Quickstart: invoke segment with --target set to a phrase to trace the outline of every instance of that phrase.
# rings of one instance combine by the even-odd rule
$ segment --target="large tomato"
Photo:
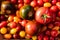
[[[51,22],[52,18],[52,13],[48,8],[43,7],[39,8],[36,12],[35,17],[36,21],[42,24],[45,24]]]
[[[30,21],[26,24],[25,29],[26,33],[30,35],[34,35],[36,33],[37,29],[37,24],[35,22],[31,21]]]

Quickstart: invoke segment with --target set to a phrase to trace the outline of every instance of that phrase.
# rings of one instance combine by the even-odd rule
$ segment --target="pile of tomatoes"
[[[22,39],[31,40],[29,39],[38,40],[60,40],[60,0],[5,0],[1,1],[0,5],[1,3],[0,8],[1,6],[0,15],[0,34],[3,35],[3,38],[8,39]]]

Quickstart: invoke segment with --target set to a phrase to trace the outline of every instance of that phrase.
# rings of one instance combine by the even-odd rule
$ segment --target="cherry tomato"
[[[10,34],[4,34],[4,38],[9,39],[13,36]]]
[[[44,7],[51,7],[52,6],[51,3],[47,2],[45,4],[44,2]]]
[[[33,7],[37,6],[37,1],[32,1],[30,5]]]
[[[42,6],[43,4],[43,0],[38,0],[37,2],[39,6]]]
[[[10,0],[11,2],[15,4],[17,1],[18,0]]]
[[[12,22],[13,20],[13,16],[9,16],[8,19],[9,22]]]
[[[53,12],[57,12],[58,11],[58,7],[57,6],[53,6],[49,9]]]
[[[32,0],[24,0],[24,3],[29,4],[31,1]]]
[[[31,21],[30,21],[26,24],[25,29],[26,33],[30,35],[34,35],[36,33],[37,29],[37,24],[35,22]]]
[[[21,3],[19,4],[18,5],[18,9],[19,9],[24,5]]]
[[[43,2],[49,2],[49,0],[43,0]]]
[[[1,30],[1,34],[6,34],[7,32],[7,28],[3,27],[4,28],[1,28],[0,32]]]
[[[10,30],[10,34],[14,34],[18,31],[16,30],[18,29],[14,28]]]
[[[23,0],[18,0],[19,5],[21,3],[23,3]]]
[[[10,24],[10,28],[16,28],[17,25],[16,22],[11,22]]]
[[[19,35],[23,38],[24,36],[25,38],[25,33],[26,35],[25,31],[20,31]]]
[[[58,15],[60,18],[60,12],[59,10]]]
[[[52,3],[53,5],[56,4],[57,0],[52,0]]]
[[[57,1],[56,6],[58,6],[59,11],[60,9],[60,2],[58,2]]]

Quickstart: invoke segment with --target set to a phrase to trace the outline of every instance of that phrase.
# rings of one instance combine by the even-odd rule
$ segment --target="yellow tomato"
[[[14,17],[14,22],[18,23],[20,20],[20,18],[16,17]]]
[[[25,31],[20,31],[19,35],[22,37],[25,37]]]
[[[37,40],[37,36],[32,36],[32,38],[33,40]]]
[[[5,33],[4,38],[9,39],[13,36],[10,34],[6,34]]]
[[[1,28],[0,32],[1,30],[1,34],[3,34],[7,33],[7,28],[3,27],[4,28]]]
[[[18,29],[14,28],[10,30],[10,34],[14,34],[18,31],[16,30]]]
[[[52,6],[51,3],[47,2],[45,4],[44,2],[44,7],[51,7]]]

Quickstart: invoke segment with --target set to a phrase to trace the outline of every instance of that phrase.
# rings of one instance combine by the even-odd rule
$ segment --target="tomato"
[[[53,12],[57,12],[58,11],[58,7],[57,6],[53,6],[49,9]]]
[[[49,2],[49,0],[42,0],[45,2]]]
[[[60,2],[58,2],[57,1],[56,6],[58,6],[59,11],[60,9]]]
[[[50,22],[51,22],[52,18],[52,14],[50,10],[48,8],[42,7],[38,9],[35,14],[35,20],[40,23],[42,24],[46,24]]]
[[[31,1],[32,0],[24,0],[24,3],[29,4]]]
[[[15,4],[17,1],[18,0],[10,0],[11,2]]]
[[[30,5],[33,7],[37,6],[37,1],[32,1]]]
[[[18,29],[14,28],[10,30],[10,34],[16,34],[17,30]]]
[[[23,3],[23,0],[18,0],[19,5],[21,3]]]
[[[18,5],[18,9],[19,9],[24,5],[21,3],[19,4]]]
[[[45,4],[44,2],[44,7],[51,7],[52,6],[51,3],[47,2]]]
[[[39,6],[42,6],[43,4],[43,0],[38,0],[37,2]]]
[[[59,10],[58,15],[60,18],[60,12]]]
[[[36,23],[32,21],[30,21],[26,24],[25,29],[26,33],[30,35],[34,35],[36,33],[37,29],[37,27],[38,27]]]
[[[10,24],[10,28],[16,28],[17,25],[16,22],[11,22]]]
[[[2,27],[0,31],[1,33],[2,34],[6,34],[7,32],[7,28],[3,27],[3,29]]]
[[[52,0],[52,4],[55,5],[57,1],[58,0]]]
[[[25,31],[20,31],[19,35],[23,38],[24,36],[25,38],[25,33],[26,35]]]
[[[21,8],[19,11],[19,14],[22,19],[33,19],[34,10],[33,7],[32,7],[29,5],[25,5],[22,7]]]
[[[4,38],[9,39],[13,36],[10,34],[6,34],[5,33]]]

